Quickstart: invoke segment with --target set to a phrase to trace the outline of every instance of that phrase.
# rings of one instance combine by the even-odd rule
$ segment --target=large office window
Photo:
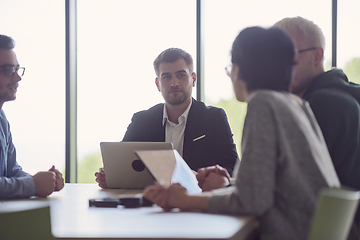
[[[65,167],[65,47],[65,31],[64,0],[58,0],[48,1],[44,0],[0,0],[0,33],[13,37],[16,42],[15,50],[20,65],[26,68],[25,74],[19,84],[16,101],[6,102],[3,108],[10,123],[13,139],[17,152],[18,161],[25,171],[33,174],[41,170],[48,170],[53,164],[63,172]]]
[[[204,39],[204,90],[206,103],[224,108],[228,116],[237,147],[239,153],[243,123],[246,111],[246,103],[241,103],[236,101],[232,88],[231,80],[225,73],[224,69],[230,62],[230,53],[232,42],[240,31],[246,27],[255,26],[269,27],[282,18],[300,16],[312,20],[321,27],[326,38],[325,61],[327,70],[331,65],[331,46],[332,42],[331,35],[331,0],[323,0],[319,1],[307,0],[295,0],[289,1],[283,0],[265,1],[267,0],[251,1],[225,0],[221,1],[203,1],[204,9],[203,8],[204,21],[203,25],[205,34]],[[318,13],[321,8],[321,14]]]
[[[163,100],[155,85],[155,74],[152,63],[159,53],[169,47],[179,47],[192,54],[195,62],[196,44],[196,1],[190,0],[133,0],[129,1],[109,0],[78,0],[78,113],[78,182],[94,182],[94,172],[102,165],[99,145],[100,141],[121,141],[134,112],[147,109]]]
[[[148,108],[163,100],[154,83],[155,75],[152,64],[156,56],[163,50],[169,47],[180,47],[192,54],[196,60],[196,0],[77,0],[78,72],[78,113],[77,138],[79,182],[94,182],[93,173],[102,165],[99,148],[100,141],[120,141],[124,134],[134,112]],[[16,51],[20,64],[26,68],[26,72],[19,86],[16,100],[5,104],[3,108],[10,122],[19,163],[30,173],[48,169],[53,163],[63,172],[65,167],[65,2],[61,0],[0,0],[0,33],[12,36],[16,41]],[[326,37],[325,64],[326,71],[331,68],[332,24],[332,0],[298,0],[250,1],[226,0],[203,0],[202,17],[204,60],[204,94],[202,98],[207,104],[223,107],[228,115],[235,140],[239,150],[242,126],[246,105],[235,100],[230,80],[225,74],[224,69],[230,62],[230,50],[232,42],[240,30],[248,26],[258,25],[267,27],[284,17],[302,16],[313,21],[321,27]],[[338,0],[337,57],[337,66],[343,69],[351,81],[360,83],[360,28],[358,24],[360,18],[357,11],[360,7],[359,0]]]
[[[356,0],[338,0],[338,18],[337,41],[337,66],[343,69],[347,75],[350,81],[360,84],[360,24],[360,16],[358,12],[360,8],[360,1]]]

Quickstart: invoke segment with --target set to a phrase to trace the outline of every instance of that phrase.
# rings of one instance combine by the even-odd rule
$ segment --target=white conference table
[[[176,210],[169,212],[164,211],[158,206],[134,208],[125,208],[121,206],[114,208],[89,207],[89,199],[111,197],[116,198],[139,193],[139,190],[114,189],[101,189],[95,184],[65,184],[65,187],[59,192],[55,192],[48,197],[43,199],[35,198],[23,200],[15,200],[2,202],[1,204],[7,204],[8,208],[11,204],[22,205],[29,205],[41,202],[48,202],[50,206],[51,220],[51,227],[52,233],[56,239],[248,239],[251,234],[257,226],[257,221],[251,217],[244,217],[212,214],[197,212],[181,212]]]

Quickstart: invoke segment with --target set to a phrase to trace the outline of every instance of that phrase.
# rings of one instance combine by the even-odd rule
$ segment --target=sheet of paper
[[[172,175],[175,168],[176,162],[174,154],[172,150],[143,150],[139,151],[135,151],[136,154],[143,162],[155,179],[160,183],[166,186],[170,186],[171,182]]]
[[[178,150],[152,150],[148,151],[142,150],[144,151],[136,151],[137,156],[141,159],[157,181],[162,184],[168,186],[172,183],[179,183],[187,189],[189,193],[199,193],[203,190],[198,186],[198,182],[195,175],[187,164],[177,151]]]
[[[202,192],[201,188],[198,186],[198,182],[195,175],[187,164],[181,156],[177,151],[178,150],[171,150],[173,151],[175,156],[176,162],[175,168],[171,178],[171,183],[179,183],[187,189],[189,193],[198,193]]]

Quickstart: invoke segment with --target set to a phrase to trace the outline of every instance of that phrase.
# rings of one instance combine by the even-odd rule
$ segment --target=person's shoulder
[[[156,113],[154,114],[161,113],[163,111],[164,105],[163,103],[158,103],[160,104],[157,104],[153,106],[146,110],[142,110],[135,113],[134,112],[134,117],[139,116],[150,115]]]
[[[304,104],[304,101],[296,96],[288,92],[283,91],[265,90],[256,90],[250,94],[247,100],[248,104],[247,109],[249,113],[258,115],[277,114],[277,115],[286,114],[293,111],[292,109],[294,109]]]
[[[202,112],[204,114],[225,114],[225,112],[222,108],[210,105],[206,105],[204,102],[197,100],[194,99],[192,103],[192,109],[196,111],[197,112]]]
[[[6,119],[6,116],[4,111],[2,110],[4,109],[0,109],[0,117]]]
[[[324,88],[316,91],[308,95],[306,99],[310,104],[311,105],[322,105],[327,106],[331,105],[334,107],[344,108],[353,107],[358,107],[358,103],[354,97],[345,91],[342,90],[337,88]]]
[[[291,98],[291,94],[287,92],[283,92],[270,90],[264,90],[260,89],[262,90],[257,90],[251,93],[248,98],[246,102],[250,105],[259,104],[271,105],[274,104],[283,103],[287,101]]]
[[[6,116],[4,111],[2,110],[4,109],[0,109],[0,125],[3,127],[7,125],[9,125],[9,123]]]

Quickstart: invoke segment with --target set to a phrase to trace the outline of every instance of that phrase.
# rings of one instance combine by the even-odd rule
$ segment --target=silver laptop
[[[127,142],[124,141],[120,142],[101,142],[100,146],[107,184],[108,188],[142,189],[154,183],[154,178],[140,159],[136,156],[135,151],[140,150],[168,150],[173,149],[172,143],[160,142]]]

